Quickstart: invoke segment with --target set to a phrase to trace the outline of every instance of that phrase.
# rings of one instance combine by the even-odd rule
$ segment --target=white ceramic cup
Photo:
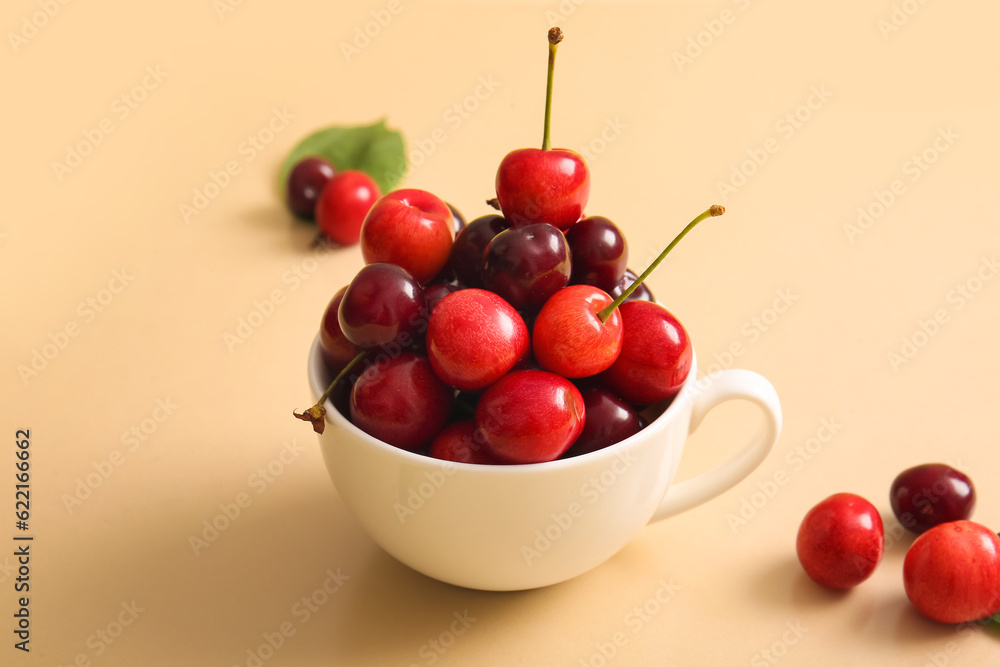
[[[724,492],[745,477],[763,461],[780,434],[782,419],[780,403],[774,387],[763,377],[748,370],[727,370],[696,380],[696,359],[686,382],[669,406],[642,431],[613,446],[574,458],[536,464],[488,466],[448,462],[405,451],[374,438],[352,425],[328,400],[326,404],[328,427],[320,438],[325,463],[341,499],[372,539],[396,559],[427,576],[463,587],[486,590],[520,590],[551,585],[583,574],[615,555],[644,526],[692,508]],[[737,397],[757,404],[765,415],[764,434],[726,462],[689,480],[673,483],[687,437],[715,405]],[[313,394],[318,399],[331,379],[322,361],[317,337],[310,351],[308,375]]]

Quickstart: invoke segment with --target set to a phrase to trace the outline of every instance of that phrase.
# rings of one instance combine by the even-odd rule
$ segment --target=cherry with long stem
[[[337,375],[331,382],[315,404],[301,413],[293,411],[293,415],[300,420],[311,422],[314,431],[319,434],[323,434],[325,427],[325,420],[326,410],[324,404],[329,397],[336,386],[349,373],[351,369],[367,355],[367,351],[362,351],[355,356]]]
[[[720,205],[712,205],[711,207],[692,220],[671,242],[638,278],[610,304],[598,312],[598,316],[601,322],[606,322],[611,315],[653,271],[666,257],[685,235],[706,218],[722,215],[725,211],[725,207]]]

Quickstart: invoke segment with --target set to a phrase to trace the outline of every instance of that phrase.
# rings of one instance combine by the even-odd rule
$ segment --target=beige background
[[[68,3],[11,0],[1,10],[5,213],[0,220],[2,461],[0,551],[0,663],[22,665],[251,665],[265,633],[295,629],[265,665],[601,665],[601,646],[619,640],[611,665],[1000,664],[1000,632],[967,632],[926,621],[910,608],[902,589],[901,564],[909,541],[890,519],[886,559],[868,582],[844,596],[819,589],[803,575],[794,557],[795,530],[808,508],[833,492],[853,491],[869,498],[889,517],[888,486],[902,468],[933,460],[960,466],[979,484],[978,521],[1000,528],[997,388],[1000,280],[996,279],[1000,88],[999,6],[991,0],[940,2],[746,0],[686,3],[369,1],[353,3],[184,2],[153,5],[103,0]],[[416,574],[378,550],[349,516],[326,475],[315,436],[289,412],[309,404],[304,361],[325,303],[362,265],[357,247],[312,256],[310,228],[292,221],[274,192],[276,166],[298,139],[320,126],[387,120],[409,138],[414,165],[404,183],[436,192],[472,217],[485,213],[497,164],[508,150],[541,142],[546,28],[557,23],[566,30],[555,87],[554,144],[589,152],[593,183],[589,213],[608,215],[624,228],[638,269],[689,219],[712,203],[725,203],[728,214],[697,229],[650,281],[656,294],[688,326],[703,364],[752,368],[773,380],[783,400],[786,427],[772,455],[748,480],[708,504],[644,531],[612,561],[574,581],[537,591],[492,595],[454,588]],[[13,650],[13,435],[17,428],[32,429],[31,656]],[[721,406],[690,441],[680,476],[691,476],[736,450],[757,424],[752,407]],[[243,492],[252,502],[197,556],[189,540]],[[231,160],[240,170],[189,223],[180,212]],[[276,291],[281,300],[244,343],[227,346],[224,337]],[[399,11],[350,59],[341,47],[389,8]],[[323,586],[330,570],[343,585],[306,619],[297,604]],[[243,143],[271,124],[276,109],[293,117],[259,152]],[[102,140],[66,174],[53,167],[89,134]],[[138,615],[109,645],[96,632],[117,632],[124,605]],[[37,375],[21,376],[37,351],[51,356]],[[448,635],[456,614],[476,619],[460,637]],[[897,193],[865,229],[857,226],[859,206],[876,212]],[[681,587],[666,605],[655,601],[663,582]],[[454,104],[476,108],[455,123]],[[281,471],[265,483],[256,470]]]

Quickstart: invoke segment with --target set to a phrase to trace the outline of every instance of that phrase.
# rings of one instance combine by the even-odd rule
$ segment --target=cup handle
[[[699,382],[704,384],[693,404],[689,433],[694,432],[711,409],[723,402],[733,399],[746,399],[756,404],[764,413],[766,421],[762,436],[736,455],[716,467],[693,478],[671,485],[650,521],[652,523],[683,512],[716,497],[747,477],[766,457],[779,437],[782,424],[781,405],[776,391],[771,383],[762,376],[752,371],[740,369],[729,369],[705,378]]]

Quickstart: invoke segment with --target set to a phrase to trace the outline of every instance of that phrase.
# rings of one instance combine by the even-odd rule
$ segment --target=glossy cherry
[[[366,173],[356,170],[345,170],[334,176],[325,187],[316,204],[315,215],[320,232],[331,241],[344,245],[353,245],[359,241],[362,223],[372,206],[381,197],[381,192],[375,181]]]
[[[411,353],[402,353],[379,363],[370,365],[357,380],[351,393],[350,412],[352,423],[363,431],[389,444],[411,451],[418,451],[428,444],[446,425],[454,392],[436,376],[427,358]]]
[[[892,483],[890,491],[890,503],[895,516],[903,526],[917,533],[922,533],[933,527],[942,523],[970,518],[975,507],[976,495],[971,479],[963,473],[945,464],[934,463],[916,466],[901,472]]]
[[[363,349],[379,348],[393,343],[405,347],[415,342],[427,319],[425,301],[422,288],[406,270],[393,264],[375,263],[364,266],[347,287],[338,310],[339,323],[344,336],[352,343]]]
[[[577,438],[583,429],[586,413],[583,399],[578,389],[563,377],[545,371],[523,370],[509,373],[486,389],[477,406],[475,420],[477,427],[483,434],[487,448],[497,458],[510,463],[536,463],[554,460],[564,453]]]
[[[542,368],[568,378],[579,378],[591,376],[603,371],[613,364],[621,352],[623,339],[622,322],[617,310],[613,311],[605,322],[601,320],[598,314],[614,300],[600,289],[589,285],[572,285],[557,292],[545,303],[535,320],[532,330],[532,348],[534,356]]]
[[[564,236],[556,227],[544,222],[504,231],[496,235],[489,243],[484,254],[483,265],[483,281],[486,288],[498,294],[518,310],[538,310],[550,297],[569,283],[571,264],[569,249]]]
[[[430,282],[447,263],[454,237],[452,211],[444,201],[429,192],[415,189],[402,189],[387,193],[374,204],[365,219],[361,231],[361,250],[366,263],[384,262],[398,265],[407,270],[421,285]]]
[[[581,219],[589,196],[590,186],[590,174],[583,159],[577,152],[567,149],[552,149],[550,139],[551,102],[555,57],[558,43],[564,38],[560,28],[553,28],[548,32],[549,50],[544,129],[542,149],[527,148],[514,150],[503,158],[496,174],[496,193],[502,212],[514,228],[541,222],[548,223],[565,230]]]
[[[286,184],[286,200],[289,208],[294,215],[310,220],[314,218],[316,204],[322,192],[326,186],[335,175],[335,170],[332,164],[325,158],[317,156],[308,156],[297,162],[290,172]]]
[[[981,620],[1000,612],[1000,538],[989,528],[971,521],[960,520],[937,525],[919,536],[909,548],[903,563],[903,578],[906,594],[916,609],[930,619],[943,623],[962,623]]]
[[[509,224],[503,216],[492,214],[479,217],[470,222],[458,234],[453,244],[445,271],[449,273],[448,277],[465,287],[483,287],[483,272],[484,252],[495,236],[509,228]]]
[[[609,291],[609,295],[616,299],[630,288],[638,280],[638,275],[630,269],[626,268],[623,276],[616,287]],[[656,299],[646,283],[642,282],[625,298],[626,301],[635,300],[655,301]]]
[[[803,519],[798,532],[796,543],[797,556],[805,572],[817,583],[827,588],[846,589],[857,585],[869,577],[881,562],[884,548],[883,523],[877,509],[866,499],[851,493],[838,493],[827,498],[811,509]]]
[[[608,293],[612,292],[622,282],[627,267],[628,255],[627,243],[620,229],[608,218],[601,216],[585,217],[566,231],[566,239],[570,249],[572,260],[571,283],[593,285]]]
[[[620,442],[640,431],[643,427],[643,421],[634,408],[621,398],[605,388],[594,386],[581,391],[584,402],[586,414],[585,425],[579,437],[563,456],[565,458],[586,454]]]
[[[693,350],[688,334],[677,318],[661,305],[647,301],[627,301],[618,308],[623,335],[621,352],[616,360],[601,376],[603,381],[624,399],[637,406],[654,404],[672,397],[678,393],[690,372],[693,360]]]
[[[528,354],[530,343],[527,327],[518,312],[497,294],[477,288],[468,288],[445,296],[436,306],[430,317],[426,340],[429,359],[435,371],[443,381],[462,391],[481,389],[500,379]]]
[[[332,376],[336,376],[362,349],[350,342],[342,332],[339,322],[339,307],[347,287],[347,285],[336,292],[325,310],[321,321],[320,332],[320,349],[327,368]]]

